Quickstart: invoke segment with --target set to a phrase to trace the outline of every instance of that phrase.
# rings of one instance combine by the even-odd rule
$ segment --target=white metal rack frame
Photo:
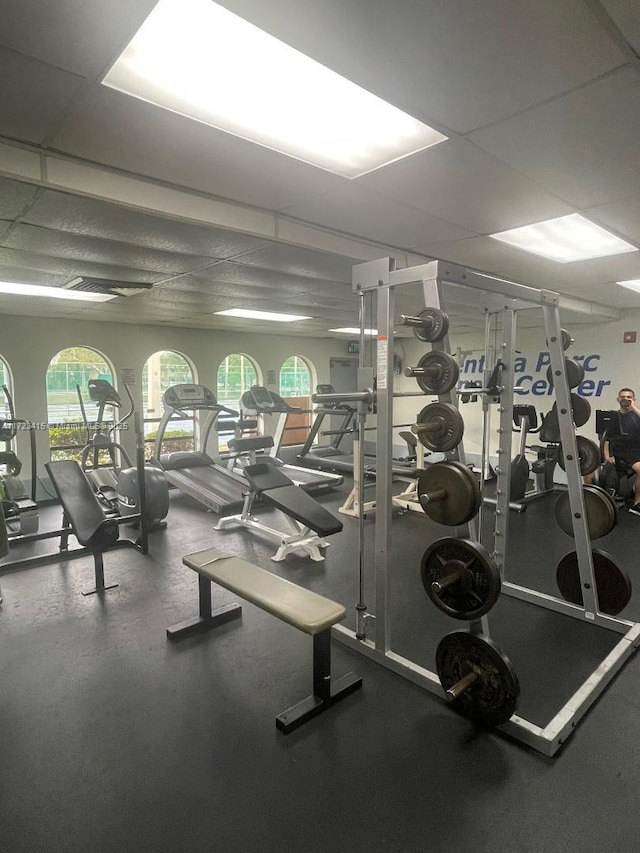
[[[369,614],[375,621],[375,640],[364,636],[362,613],[358,613],[358,634],[343,626],[333,626],[335,639],[444,699],[444,693],[437,674],[393,651],[388,603],[389,566],[392,540],[392,519],[391,472],[392,462],[394,289],[407,285],[422,285],[426,307],[443,308],[443,286],[467,289],[468,301],[488,314],[501,315],[501,338],[496,355],[502,361],[497,474],[493,556],[502,572],[502,593],[623,635],[608,655],[543,728],[517,715],[497,728],[549,757],[554,755],[604,689],[640,645],[640,624],[603,614],[599,611],[590,541],[562,343],[559,310],[566,298],[553,292],[520,285],[439,261],[397,271],[392,257],[356,265],[353,269],[353,291],[360,296],[374,292],[377,297],[377,464],[375,534],[375,606]],[[564,449],[570,509],[573,517],[575,544],[584,602],[582,608],[550,595],[508,582],[506,560],[509,527],[510,473],[516,324],[518,311],[542,309],[553,377],[562,445]],[[489,617],[468,624],[471,632],[489,636]],[[454,530],[453,535],[477,539],[475,521]],[[570,299],[571,310],[591,313],[591,303]],[[458,405],[456,389],[439,398]],[[432,347],[450,352],[448,336]],[[464,463],[463,444],[457,447],[457,458]]]

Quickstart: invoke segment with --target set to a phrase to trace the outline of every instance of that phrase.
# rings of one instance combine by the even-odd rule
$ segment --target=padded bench
[[[313,637],[313,694],[277,716],[276,725],[279,730],[288,733],[360,687],[363,679],[350,672],[333,683],[331,679],[331,627],[345,618],[346,611],[343,606],[215,547],[184,556],[182,563],[198,573],[200,613],[198,617],[167,628],[167,636],[173,640],[205,631],[242,615],[239,604],[226,605],[213,612],[211,597],[211,583],[216,583],[301,631]]]

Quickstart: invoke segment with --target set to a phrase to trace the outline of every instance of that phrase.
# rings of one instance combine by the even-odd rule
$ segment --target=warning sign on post
[[[135,370],[132,368],[121,368],[121,379],[124,384],[130,386],[135,386]]]
[[[387,390],[387,368],[388,346],[388,336],[379,336],[377,339],[377,390]]]

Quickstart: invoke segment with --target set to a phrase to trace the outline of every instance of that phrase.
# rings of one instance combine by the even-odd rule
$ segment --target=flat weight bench
[[[315,561],[323,561],[324,557],[319,549],[329,545],[324,538],[344,529],[342,522],[320,504],[311,496],[293,483],[291,479],[270,463],[259,463],[244,467],[243,473],[250,485],[250,490],[246,495],[242,511],[239,515],[228,516],[220,520],[215,529],[219,530],[240,525],[264,535],[280,543],[277,552],[271,559],[280,562],[291,552],[301,551]],[[258,498],[265,504],[274,507],[282,512],[291,530],[288,534],[272,528],[258,521],[252,514],[253,505]]]
[[[166,629],[169,639],[176,640],[197,633],[201,633],[241,615],[241,607],[237,604],[227,605],[212,612],[211,583],[215,583],[313,637],[313,694],[276,716],[276,725],[279,730],[288,733],[362,686],[362,678],[350,672],[331,683],[331,627],[345,618],[346,611],[343,606],[219,549],[210,548],[184,556],[182,563],[198,573],[199,595],[199,616]]]
[[[77,461],[73,460],[63,460],[45,463],[46,469],[63,509],[63,522],[62,526],[65,530],[61,537],[60,551],[65,551],[67,547],[69,528],[82,547],[92,554],[94,560],[95,588],[82,592],[83,596],[117,587],[117,583],[105,586],[104,575],[103,553],[108,550],[125,547],[133,547],[142,550],[138,542],[119,538],[119,528],[118,521],[107,514],[105,509],[100,503],[92,487]]]

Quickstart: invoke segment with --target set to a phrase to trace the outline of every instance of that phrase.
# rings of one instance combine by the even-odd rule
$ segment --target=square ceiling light
[[[107,86],[340,175],[352,179],[445,140],[447,137],[213,2],[209,0],[160,0],[102,81]]]
[[[296,315],[283,313],[269,312],[247,309],[235,308],[233,309],[228,309],[216,312],[213,314],[232,317],[262,320],[280,322],[293,322],[312,318],[308,316]]]
[[[640,292],[640,279],[636,279],[634,280],[618,281],[617,284],[628,289],[638,292]]]
[[[619,238],[578,214],[572,214],[490,235],[494,239],[523,250],[562,263],[571,262],[636,251],[637,247]]]
[[[66,300],[100,302],[104,302],[116,298],[117,294],[109,294],[93,292],[77,291],[56,287],[9,282],[0,282],[0,294],[17,295],[30,297],[49,298],[54,298]]]

